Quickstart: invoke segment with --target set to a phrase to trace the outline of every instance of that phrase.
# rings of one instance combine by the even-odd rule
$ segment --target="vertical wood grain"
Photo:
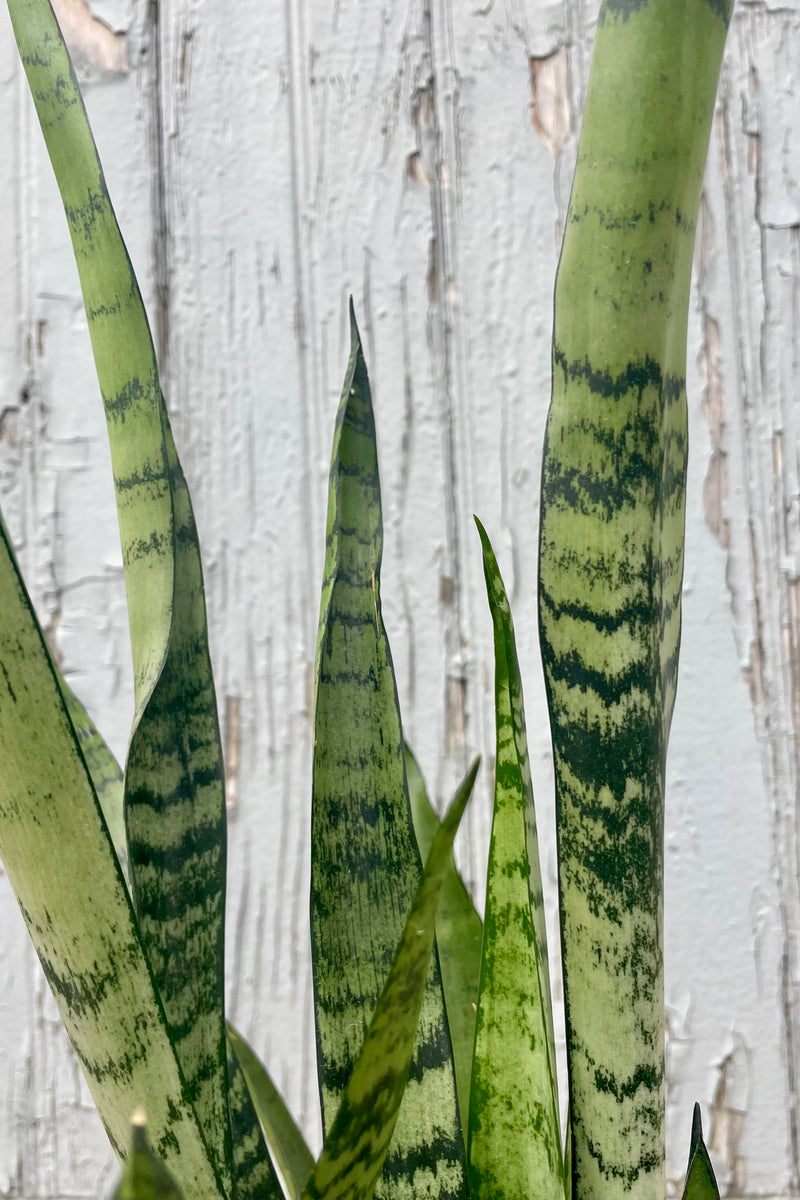
[[[148,303],[176,437],[193,494],[203,548],[217,690],[239,758],[231,804],[228,952],[231,1014],[263,1054],[316,1147],[319,1137],[307,942],[310,709],[330,437],[347,356],[347,294],[354,294],[373,384],[385,506],[383,600],[407,734],[440,804],[475,751],[488,763],[458,853],[477,895],[483,890],[493,754],[491,632],[472,511],[486,523],[508,586],[519,643],[552,934],[555,887],[551,769],[535,629],[536,531],[541,445],[549,388],[552,285],[575,154],[597,5],[583,0],[521,0],[465,5],[450,0],[224,3],[219,0],[98,0],[93,13],[74,0],[82,79],[112,194]],[[683,663],[669,764],[666,934],[669,1172],[675,1191],[685,1163],[692,1100],[705,1104],[722,1178],[741,1192],[787,1191],[798,1179],[796,1062],[800,1023],[796,808],[800,672],[797,481],[800,278],[797,105],[800,7],[740,0],[729,39],[699,231],[688,373],[691,449]],[[3,12],[0,17],[1,260],[9,265],[0,284],[0,499],[38,604],[72,682],[121,756],[132,709],[123,590],[107,451],[74,265]],[[3,889],[0,951],[7,982],[0,1011],[0,1194],[31,1197],[103,1195],[113,1167],[7,888]]]

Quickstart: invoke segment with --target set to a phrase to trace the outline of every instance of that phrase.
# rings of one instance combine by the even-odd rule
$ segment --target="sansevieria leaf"
[[[699,1105],[695,1103],[693,1113],[691,1139],[686,1178],[682,1200],[720,1200],[720,1195],[713,1167],[703,1137],[701,1112]]]
[[[236,1200],[282,1200],[283,1195],[268,1152],[259,1116],[263,1116],[262,1107],[250,1099],[250,1071],[246,1076],[240,1061],[242,1056],[249,1056],[247,1064],[264,1070],[245,1042],[227,1026],[228,1096],[233,1144],[234,1191]],[[121,866],[124,868],[123,775],[114,756],[85,709],[66,683],[53,662],[54,670],[93,785]],[[274,1118],[275,1110],[291,1128],[305,1151],[308,1165],[302,1182],[308,1178],[313,1167],[313,1160],[291,1116],[276,1092],[276,1099],[266,1115]],[[137,1179],[138,1175],[126,1167],[125,1180]],[[299,1200],[301,1187],[292,1196],[292,1200]]]
[[[436,910],[442,884],[450,865],[453,841],[473,787],[480,761],[475,759],[437,833],[383,991],[374,1010],[364,1044],[347,1085],[333,1125],[327,1135],[319,1161],[304,1194],[305,1200],[370,1200],[391,1139],[407,1080],[434,942]],[[423,1161],[419,1163],[407,1191],[397,1188],[392,1194],[419,1198],[430,1195],[431,1174]]]
[[[494,627],[495,669],[496,763],[493,821],[489,856],[481,970],[469,1115],[469,1175],[472,1200],[554,1200],[565,1195],[545,919],[523,698],[511,612],[498,566],[485,530],[475,518],[482,544],[486,585]]]
[[[311,929],[318,1062],[324,1131],[329,1132],[386,978],[420,880],[421,865],[412,827],[404,765],[404,744],[390,650],[381,615],[380,588],[382,522],[374,421],[366,367],[351,305],[352,347],[334,434],[327,526],[327,543],[318,646],[313,767]],[[453,1061],[438,964],[434,954],[423,1001],[418,1040],[411,1069],[414,1085],[405,1096],[376,1196],[464,1197],[466,1190],[465,1151],[458,1119]]]
[[[265,1067],[250,1046],[232,1026],[228,1025],[228,1040],[235,1053],[255,1110],[264,1129],[270,1147],[285,1182],[290,1200],[299,1200],[314,1168],[314,1160],[300,1130]]]
[[[598,1200],[664,1196],[663,831],[665,758],[677,676],[682,584],[687,440],[685,381],[687,311],[696,216],[730,0],[606,0],[601,10],[583,120],[580,147],[556,286],[552,393],[543,464],[540,539],[540,632],[555,760],[562,936],[575,1198]]]
[[[8,0],[14,30],[65,209],[79,272],[108,427],[120,524],[133,653],[136,711],[126,770],[125,811],[132,890],[140,928],[187,1085],[226,1195],[232,1188],[232,1146],[227,1104],[227,1073],[224,1026],[224,910],[226,841],[223,775],[216,706],[206,636],[204,595],[197,537],[187,488],[180,468],[160,390],[153,347],[139,289],[118,228],[70,60],[48,0]]]
[[[130,884],[128,866],[127,843],[124,824],[123,796],[124,792],[124,778],[122,770],[82,704],[60,674],[58,668],[54,667],[59,682],[66,707],[70,717],[116,853],[127,884]]]
[[[0,526],[0,856],[111,1143],[121,1158],[128,1149],[130,1116],[142,1104],[146,1106],[154,1148],[175,1176],[188,1200],[204,1200],[225,1195],[192,1105],[187,1102],[185,1082],[141,943],[128,892],[47,648],[32,609],[4,525]]]
[[[452,857],[443,882],[436,918],[436,940],[454,1057],[459,1107],[464,1131],[466,1135],[478,989],[483,931],[482,922]],[[429,800],[422,775],[411,750],[406,743],[405,762],[415,835],[423,862],[427,857],[441,823]]]
[[[163,1162],[152,1150],[147,1135],[144,1109],[139,1109],[133,1115],[131,1129],[131,1142],[121,1178],[110,1200],[185,1200],[175,1179]]]
[[[283,1200],[283,1192],[267,1150],[257,1108],[253,1101],[236,1045],[229,1035],[226,1041],[228,1059],[229,1105],[233,1147],[234,1193],[237,1200]]]

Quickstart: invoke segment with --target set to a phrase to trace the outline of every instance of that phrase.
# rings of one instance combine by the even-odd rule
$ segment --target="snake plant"
[[[334,434],[316,666],[313,760],[311,950],[324,1145],[316,1162],[257,1054],[224,1020],[225,811],[222,754],[208,646],[200,550],[189,495],[173,439],[139,287],[115,218],[69,56],[48,0],[8,0],[14,31],[61,194],[80,275],[111,445],[133,651],[136,709],[124,774],[59,674],[35,615],[4,524],[0,535],[0,854],[109,1138],[125,1168],[116,1196],[315,1200],[663,1197],[665,1191],[662,918],[664,766],[677,674],[684,530],[686,320],[693,236],[730,0],[605,0],[600,16],[580,149],[556,287],[552,398],[543,463],[539,597],[542,645],[555,763],[569,1091],[566,1128],[562,1125],[555,1057],[550,974],[522,683],[509,602],[488,535],[477,523],[495,644],[496,739],[493,820],[483,921],[455,868],[451,847],[478,770],[477,759],[440,822],[404,736],[380,590],[383,531],[374,415],[365,358],[351,304],[351,349]],[[687,1200],[718,1194],[696,1111],[686,1185]]]

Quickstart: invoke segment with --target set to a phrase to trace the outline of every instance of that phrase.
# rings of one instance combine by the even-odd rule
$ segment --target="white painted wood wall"
[[[551,901],[555,885],[551,768],[535,627],[536,531],[541,438],[548,399],[552,288],[596,16],[596,0],[257,0],[74,0],[59,0],[115,205],[148,303],[168,400],[204,543],[211,636],[230,771],[230,1011],[263,1053],[316,1148],[319,1142],[307,944],[311,691],[330,436],[347,354],[346,301],[354,293],[372,376],[380,441],[386,538],[382,592],[408,737],[440,802],[474,751],[493,755],[491,634],[472,513],[480,514],[495,542],[515,608]],[[797,814],[800,699],[800,0],[737,0],[714,124],[697,247],[687,366],[691,439],[683,660],[669,765],[666,928],[669,1172],[674,1193],[684,1168],[692,1101],[701,1100],[721,1181],[730,1195],[797,1194],[800,1171],[800,917]],[[109,458],[78,284],[67,233],[3,7],[0,22],[0,497],[38,608],[72,683],[121,757],[132,713],[130,657]],[[113,1181],[110,1155],[6,881],[0,878],[0,1197],[99,1197]],[[487,769],[459,853],[478,895],[481,891],[490,800]]]

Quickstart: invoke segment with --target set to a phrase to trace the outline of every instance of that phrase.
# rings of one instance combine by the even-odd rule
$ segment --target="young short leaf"
[[[690,1148],[685,1185],[681,1200],[720,1200],[720,1195],[713,1167],[703,1137],[702,1122],[699,1104],[694,1104]]]
[[[436,920],[436,940],[455,1064],[459,1109],[466,1135],[480,965],[483,924],[452,857],[443,883]],[[426,860],[440,825],[439,819],[428,798],[423,777],[411,751],[406,743],[405,760],[414,830],[422,859]]]
[[[485,529],[475,518],[482,544],[486,585],[494,627],[495,663],[496,761],[494,809],[488,871],[481,970],[469,1115],[469,1170],[472,1200],[551,1200],[565,1195],[544,908],[521,679],[517,659],[513,624],[504,585]]]
[[[175,1179],[163,1162],[153,1151],[147,1137],[144,1110],[137,1110],[131,1121],[131,1143],[119,1183],[110,1200],[184,1200],[184,1196]]]

